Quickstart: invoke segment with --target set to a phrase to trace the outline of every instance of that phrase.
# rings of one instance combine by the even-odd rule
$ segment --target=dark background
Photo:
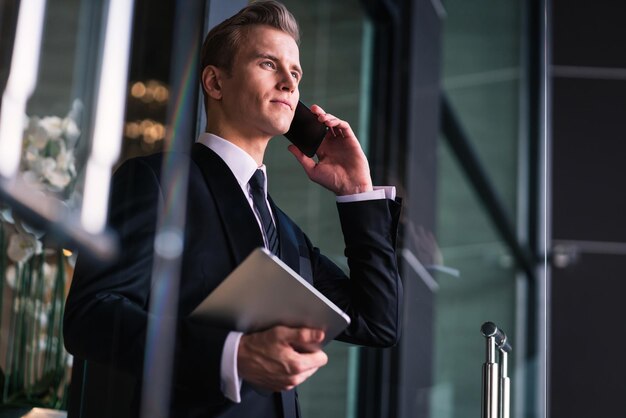
[[[565,268],[552,267],[551,271],[549,307],[550,311],[548,368],[549,372],[548,416],[552,418],[579,417],[626,417],[624,398],[626,367],[623,355],[626,338],[621,319],[626,317],[625,292],[626,253],[619,244],[626,243],[626,194],[624,185],[626,177],[626,56],[624,49],[626,30],[623,23],[626,13],[626,3],[622,1],[603,1],[592,4],[580,1],[554,0],[552,4],[552,63],[551,67],[552,99],[550,120],[552,124],[552,154],[551,209],[553,246],[572,239],[578,243],[570,247],[575,255]]]

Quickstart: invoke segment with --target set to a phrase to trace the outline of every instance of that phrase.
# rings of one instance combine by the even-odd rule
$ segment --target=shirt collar
[[[257,169],[261,169],[265,175],[264,191],[267,195],[267,174],[265,165],[258,166],[255,160],[245,151],[229,141],[211,133],[203,132],[199,136],[196,142],[203,144],[216,153],[227,165],[233,174],[243,190],[247,193],[248,182]]]

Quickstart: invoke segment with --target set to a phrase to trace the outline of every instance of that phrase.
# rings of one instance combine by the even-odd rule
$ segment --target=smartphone
[[[292,123],[288,131],[284,136],[305,154],[309,157],[313,157],[324,138],[328,129],[326,125],[318,121],[316,115],[305,105],[299,101],[297,105]]]

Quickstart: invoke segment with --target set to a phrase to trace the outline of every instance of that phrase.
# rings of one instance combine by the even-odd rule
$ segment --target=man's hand
[[[288,149],[299,161],[310,179],[340,196],[365,192],[373,190],[368,161],[353,131],[348,123],[324,112],[319,106],[313,105],[310,110],[318,116],[318,120],[329,127],[328,133],[317,151],[318,162],[306,156],[294,145],[290,145]]]
[[[290,328],[282,326],[277,326],[265,331],[243,335],[240,341],[237,355],[238,373],[241,378],[257,387],[274,391],[290,390],[306,380],[328,361],[326,354],[321,350],[320,345],[324,338],[324,332],[319,330],[304,328]]]

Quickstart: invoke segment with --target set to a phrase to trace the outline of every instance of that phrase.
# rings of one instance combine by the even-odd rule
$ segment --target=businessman
[[[175,417],[300,417],[294,388],[326,364],[327,358],[319,344],[325,336],[322,330],[279,326],[260,332],[243,334],[189,319],[190,312],[256,247],[265,246],[351,316],[351,325],[337,338],[343,341],[377,347],[393,346],[399,338],[402,287],[396,264],[395,243],[400,207],[393,188],[373,188],[366,158],[349,124],[314,105],[311,110],[330,129],[317,153],[318,161],[304,156],[293,144],[288,148],[312,181],[335,193],[350,273],[348,277],[319,251],[294,222],[273,203],[267,192],[267,177],[263,160],[269,140],[288,131],[299,96],[298,87],[303,74],[299,59],[297,22],[283,5],[272,1],[253,3],[211,30],[204,42],[201,60],[201,79],[206,109],[207,127],[194,144],[189,156],[190,166],[185,243],[182,266],[170,416]],[[161,190],[160,173],[163,156],[159,154],[126,161],[113,177],[110,224],[121,236],[122,256],[117,262],[102,265],[79,259],[66,307],[64,330],[67,349],[81,361],[113,370],[135,382],[127,416],[137,415],[148,317],[153,247]]]

